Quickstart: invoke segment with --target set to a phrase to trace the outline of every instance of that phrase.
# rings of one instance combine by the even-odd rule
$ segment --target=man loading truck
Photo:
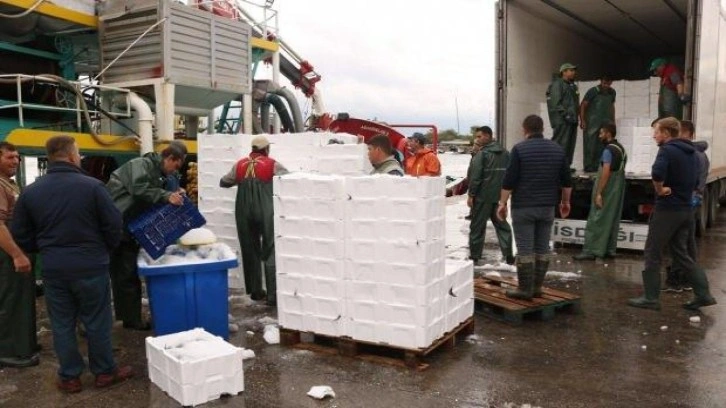
[[[568,166],[572,165],[573,158],[576,141],[579,111],[579,93],[578,88],[574,81],[577,67],[570,63],[565,63],[560,66],[559,73],[559,77],[554,78],[547,90],[546,95],[548,113],[553,132],[552,140],[564,148]]]
[[[658,118],[673,117],[679,120],[683,120],[683,105],[690,101],[690,97],[685,94],[683,74],[679,68],[672,63],[668,63],[666,59],[662,58],[655,58],[650,65],[650,72],[658,76],[661,80],[658,102]]]

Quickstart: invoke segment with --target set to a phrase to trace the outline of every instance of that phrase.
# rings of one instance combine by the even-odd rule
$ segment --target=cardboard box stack
[[[349,336],[358,340],[409,348],[426,347],[473,314],[473,267],[469,261],[447,267],[444,250],[445,222],[444,178],[377,176],[331,176],[296,174],[275,179],[276,246],[278,289],[278,312],[280,325],[287,328],[334,336]]]
[[[239,159],[249,154],[251,141],[256,135],[243,135],[216,134],[202,136],[198,141],[198,179],[199,209],[207,221],[207,227],[213,230],[220,241],[225,243],[238,253],[241,266],[241,256],[234,215],[236,188],[225,189],[219,188],[219,179],[231,169]],[[272,144],[271,156],[291,171],[296,172],[300,171],[327,174],[342,174],[359,175],[368,174],[372,168],[367,158],[367,146],[359,143],[356,136],[324,132],[316,133],[309,133],[266,135]],[[235,288],[245,287],[240,267],[230,271],[230,287]],[[329,144],[332,139],[337,144]]]
[[[625,148],[628,155],[628,161],[626,167],[626,173],[648,173],[659,149],[652,138],[651,121],[658,117],[658,97],[660,81],[656,76],[647,80],[631,81],[622,80],[614,81],[612,85],[617,94],[615,108],[618,139]],[[578,130],[575,152],[573,159],[573,165],[577,170],[582,170],[582,148],[583,144],[582,131]],[[547,111],[547,103],[540,103],[540,114],[543,118],[545,123],[545,136],[551,138],[552,130]],[[589,89],[599,84],[599,81],[579,81],[578,85],[581,101]]]
[[[163,336],[146,338],[146,353],[150,380],[183,406],[197,405],[220,398],[222,394],[236,395],[244,390],[244,383],[242,349],[231,345],[222,339],[201,329],[192,330]]]

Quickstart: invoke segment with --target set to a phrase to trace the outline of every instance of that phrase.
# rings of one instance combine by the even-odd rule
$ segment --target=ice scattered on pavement
[[[255,333],[252,331],[246,331],[247,336],[254,336]]]
[[[229,323],[228,325],[228,329],[230,333],[235,333],[239,331],[239,327],[238,325],[233,323]]]
[[[245,360],[253,358],[256,356],[254,351],[250,349],[242,349],[242,359]]]
[[[502,405],[502,408],[540,408],[542,407],[531,405],[533,404],[524,404],[520,405],[515,403],[507,402]]]
[[[307,395],[314,398],[319,399],[323,399],[329,397],[335,398],[335,393],[331,387],[322,385],[324,386],[314,386],[308,391]]]
[[[493,264],[486,264],[482,266],[478,267],[475,267],[475,269],[480,270],[492,270],[508,272],[516,273],[517,269],[515,265],[510,265],[503,262],[501,262],[495,265]]]
[[[662,331],[666,331],[668,330],[668,326],[664,325],[660,327],[661,332]]]
[[[483,275],[486,277],[490,277],[501,278],[502,276],[500,272],[496,271],[488,271]]]
[[[481,337],[475,334],[472,334],[466,337],[466,341],[470,343],[475,344],[479,343],[480,338]]]
[[[676,339],[675,342],[676,344],[680,344],[680,340],[678,339]]]
[[[280,344],[280,335],[279,328],[272,324],[270,324],[265,326],[264,331],[263,337],[265,341],[269,344]]]
[[[547,277],[556,279],[565,280],[573,280],[580,279],[582,275],[572,272],[550,271],[548,271],[546,275]]]
[[[266,325],[275,325],[278,323],[277,319],[267,316],[261,318],[257,321],[261,324]]]
[[[641,348],[641,349],[645,351],[646,349],[647,351],[647,346],[646,345],[642,345]]]
[[[701,320],[699,316],[691,316],[689,319],[690,322],[693,323],[700,323]]]

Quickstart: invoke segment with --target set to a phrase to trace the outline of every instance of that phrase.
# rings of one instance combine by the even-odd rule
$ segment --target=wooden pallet
[[[513,288],[517,287],[517,283],[514,279],[495,277],[483,277],[474,279],[475,310],[480,313],[515,324],[521,324],[524,318],[531,317],[546,320],[552,319],[557,311],[580,313],[580,296],[549,288],[543,286],[543,296],[526,300],[513,299],[506,296],[505,291],[508,287]]]
[[[397,347],[384,344],[355,340],[349,337],[334,337],[284,328],[280,328],[280,344],[286,346],[328,354],[337,354],[379,364],[392,365],[420,370],[424,370],[430,366],[422,360],[436,350],[453,348],[457,341],[473,333],[474,327],[474,317],[472,316],[454,329],[441,337],[426,348],[412,349]],[[307,337],[306,341],[303,341],[303,337]]]

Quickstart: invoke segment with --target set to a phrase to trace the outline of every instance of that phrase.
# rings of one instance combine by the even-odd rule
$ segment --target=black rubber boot
[[[660,310],[659,294],[660,290],[660,279],[661,279],[659,271],[655,271],[655,273],[650,273],[646,270],[642,270],[642,275],[644,290],[644,295],[637,298],[632,298],[628,300],[628,305],[634,307],[656,310]]]
[[[534,262],[518,262],[517,266],[518,284],[518,288],[515,290],[506,290],[506,296],[518,299],[530,300],[533,296],[534,276]]]
[[[549,260],[538,259],[535,261],[534,274],[534,280],[533,297],[541,297],[543,294],[542,287],[549,265]]]
[[[701,307],[715,305],[716,301],[710,293],[708,280],[704,271],[700,266],[696,266],[688,278],[692,284],[694,295],[694,299],[691,301],[684,304],[683,307],[690,310],[697,310]]]

